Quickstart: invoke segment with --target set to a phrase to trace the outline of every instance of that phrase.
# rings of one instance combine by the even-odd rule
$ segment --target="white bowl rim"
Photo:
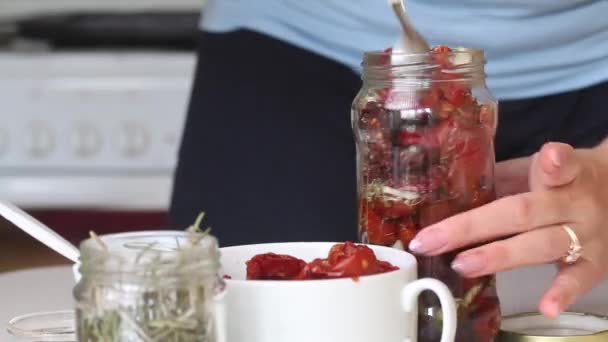
[[[224,278],[223,280],[228,284],[240,285],[245,284],[248,286],[264,287],[271,286],[273,287],[278,285],[295,287],[300,286],[312,286],[321,284],[345,282],[356,283],[360,281],[366,281],[374,279],[382,280],[382,278],[391,276],[397,273],[403,273],[407,271],[400,267],[399,269],[392,271],[371,275],[362,276],[356,279],[350,278],[319,279],[303,280],[256,280],[238,279]],[[262,247],[267,246],[271,248],[272,246],[298,245],[306,244],[307,245],[315,245],[332,246],[336,244],[340,244],[340,242],[312,241],[307,241],[305,242],[278,242],[240,245],[224,247],[220,247],[220,253],[226,250],[248,247]],[[379,249],[389,250],[393,253],[399,253],[408,259],[408,264],[417,265],[416,258],[409,252],[398,249],[392,247],[359,243],[354,243],[358,245],[366,245],[374,250]],[[76,281],[79,281],[80,275],[79,269],[80,261],[72,265],[72,270]]]
[[[276,287],[278,284],[284,287],[317,286],[321,284],[356,283],[363,281],[381,280],[386,277],[390,277],[396,274],[401,274],[407,271],[400,267],[399,269],[392,271],[377,274],[362,276],[356,279],[350,278],[317,279],[305,280],[258,280],[236,279],[225,278],[224,280],[229,286],[242,285],[253,287]],[[247,247],[263,247],[268,246],[270,250],[273,246],[298,245],[308,245],[331,246],[345,242],[308,241],[306,242],[284,242],[270,243],[250,244],[224,247],[220,248],[220,253],[226,250]],[[417,263],[416,258],[408,252],[391,247],[359,243],[354,243],[357,245],[366,245],[374,250],[386,250],[392,253],[397,253],[401,254],[408,259],[407,263],[413,265],[415,271]]]

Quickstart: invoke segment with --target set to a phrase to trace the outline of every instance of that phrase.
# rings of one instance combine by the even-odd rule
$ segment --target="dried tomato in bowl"
[[[306,265],[304,261],[294,257],[286,255],[281,255],[273,253],[266,253],[254,256],[253,258],[246,262],[247,270],[247,279],[264,280],[289,280],[298,278],[301,272]]]
[[[357,245],[351,242],[334,245],[330,250],[327,258],[318,258],[309,263],[289,255],[281,255],[273,253],[258,254],[247,262],[247,280],[307,280],[316,279],[357,278],[363,276],[377,274],[399,269],[385,261],[378,260],[372,249],[364,245]]]

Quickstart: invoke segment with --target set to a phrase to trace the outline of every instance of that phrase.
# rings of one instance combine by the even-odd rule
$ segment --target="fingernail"
[[[562,158],[557,150],[550,150],[549,153],[549,157],[554,166],[558,167],[561,166],[563,161]]]
[[[444,246],[447,242],[447,238],[445,233],[443,229],[436,227],[432,228],[428,228],[421,231],[410,243],[408,247],[410,251],[416,254],[424,254],[432,252],[437,250]]]
[[[452,269],[461,274],[469,275],[478,273],[482,271],[486,265],[485,259],[481,254],[475,253],[476,254],[471,254],[459,256],[452,262]]]
[[[555,318],[559,316],[562,312],[563,311],[563,307],[557,299],[554,299],[554,300],[548,303],[545,312],[545,314],[551,318]]]

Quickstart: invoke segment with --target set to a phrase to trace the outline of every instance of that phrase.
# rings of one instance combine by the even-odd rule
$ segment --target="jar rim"
[[[446,74],[452,74],[451,80],[439,80],[439,82],[454,81],[458,82],[465,81],[476,81],[485,79],[485,53],[483,49],[458,47],[444,53],[434,53],[430,51],[427,53],[415,54],[387,51],[369,51],[364,53],[362,64],[362,77],[365,82],[375,83],[384,85],[388,82],[393,85],[408,86],[415,85],[424,86],[432,82],[438,82],[433,75],[436,70]],[[439,59],[432,58],[440,55]]]
[[[157,276],[159,274],[177,274],[203,270],[203,274],[213,274],[217,272],[220,266],[219,257],[219,247],[216,238],[206,233],[197,233],[182,231],[140,231],[138,232],[127,232],[97,236],[95,235],[81,243],[81,274],[101,273],[106,274],[124,274],[143,275],[153,273]]]
[[[405,57],[418,58],[427,57],[433,53],[430,51],[426,53],[410,53],[381,50],[371,50],[364,52],[364,56],[385,56],[394,56]],[[485,50],[478,48],[457,47],[451,49],[451,52],[444,53],[449,56],[470,55],[475,56],[479,56],[483,57],[485,54]]]

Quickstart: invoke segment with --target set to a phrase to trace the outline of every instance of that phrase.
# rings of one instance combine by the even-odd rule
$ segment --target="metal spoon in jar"
[[[78,262],[80,253],[77,247],[66,240],[54,231],[11,203],[0,200],[0,215],[28,234],[55,251],[74,262]]]
[[[405,12],[403,0],[388,0],[391,7],[398,18],[403,30],[403,34],[394,49],[400,53],[409,54],[416,54],[427,53],[431,48],[424,38],[414,27]]]

